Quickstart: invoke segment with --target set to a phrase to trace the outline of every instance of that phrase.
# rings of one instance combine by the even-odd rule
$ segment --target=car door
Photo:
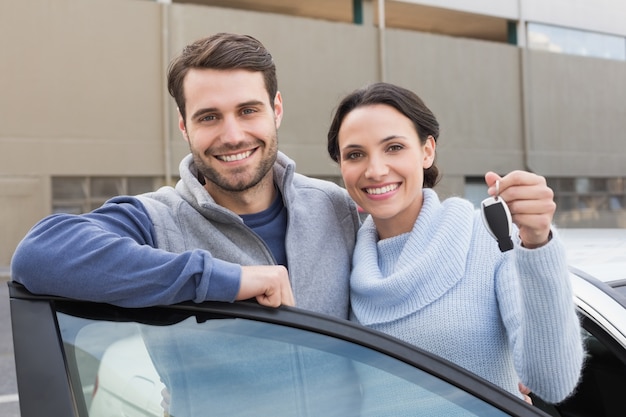
[[[593,276],[577,268],[572,267],[572,282],[575,294],[575,301],[581,322],[586,353],[586,357],[580,381],[574,393],[567,399],[553,408],[557,417],[620,417],[626,415],[626,345],[626,280],[620,280],[607,283],[599,280]],[[620,268],[620,272],[624,275],[624,270]]]
[[[546,414],[457,366],[388,336],[345,321],[289,307],[270,309],[251,303],[191,303],[165,307],[129,309],[100,304],[33,295],[17,284],[10,283],[11,311],[21,412],[22,417],[47,415],[111,417],[116,416],[257,416],[261,415],[284,416],[542,416]]]

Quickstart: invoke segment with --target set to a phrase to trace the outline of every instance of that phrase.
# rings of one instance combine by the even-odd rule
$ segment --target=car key
[[[513,243],[511,238],[512,226],[512,221],[510,212],[506,203],[499,195],[499,181],[496,181],[496,195],[493,197],[489,197],[482,201],[481,206],[481,210],[484,224],[488,231],[498,243],[499,249],[503,252],[513,249]]]

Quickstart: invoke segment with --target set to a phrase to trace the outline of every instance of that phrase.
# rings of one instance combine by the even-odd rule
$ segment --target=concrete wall
[[[505,18],[514,21],[530,21],[598,32],[626,36],[626,3],[622,0],[517,0],[386,0],[397,2],[445,8],[483,15]]]
[[[528,152],[529,168],[548,176],[626,176],[626,63],[599,59],[589,59],[537,51],[525,51],[528,70],[528,79],[524,86],[526,90],[529,116]]]
[[[178,161],[188,150],[178,131],[175,107],[165,89],[165,71],[169,60],[191,41],[218,31],[246,32],[257,37],[272,51],[278,67],[279,86],[285,101],[285,119],[279,133],[280,148],[296,160],[299,172],[317,176],[338,175],[337,166],[326,156],[325,139],[333,108],[345,93],[380,78],[379,32],[372,24],[357,25],[221,8],[127,0],[30,0],[0,2],[0,205],[0,265],[8,265],[13,248],[34,222],[50,212],[50,180],[51,176],[122,175],[166,176],[177,173]],[[438,163],[445,177],[439,189],[443,195],[462,194],[465,175],[479,176],[489,169],[500,172],[529,168],[545,175],[626,175],[626,116],[624,106],[626,95],[626,63],[524,50],[510,45],[391,29],[386,30],[384,47],[386,80],[414,89],[436,113],[443,128],[438,147]]]

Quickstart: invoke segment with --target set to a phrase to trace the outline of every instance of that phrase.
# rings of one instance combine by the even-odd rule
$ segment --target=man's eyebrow
[[[239,104],[237,107],[240,108],[251,106],[257,106],[261,105],[261,106],[265,104],[263,101],[259,100],[249,100],[251,101],[244,102]]]
[[[207,108],[202,108],[193,113],[191,117],[194,118],[200,117],[202,115],[208,113],[220,113],[220,110],[216,107],[209,107]],[[239,109],[252,106],[262,106],[266,103],[260,100],[251,100],[237,104],[236,108]]]

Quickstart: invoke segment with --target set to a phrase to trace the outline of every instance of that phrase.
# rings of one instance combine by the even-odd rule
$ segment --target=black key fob
[[[501,197],[489,197],[482,201],[481,206],[483,221],[488,231],[498,243],[499,249],[503,252],[513,249],[513,243],[511,238],[512,228],[512,221],[510,212],[506,203]]]

